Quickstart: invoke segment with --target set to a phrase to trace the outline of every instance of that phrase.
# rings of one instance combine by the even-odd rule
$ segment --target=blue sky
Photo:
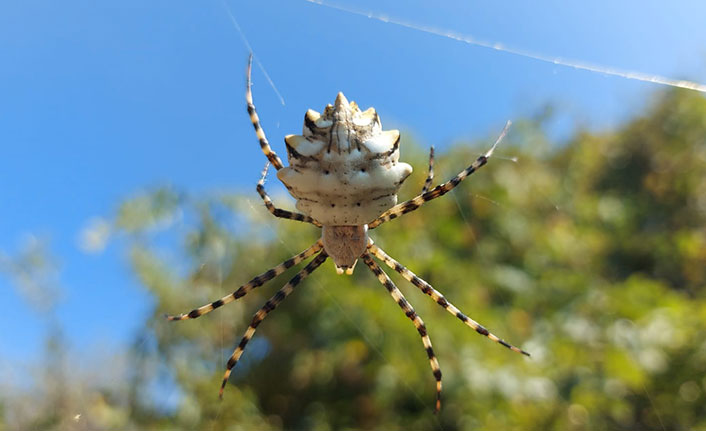
[[[272,144],[283,153],[282,136],[299,131],[306,108],[322,109],[340,90],[363,107],[376,106],[386,128],[401,128],[426,145],[434,144],[442,151],[457,139],[497,133],[506,120],[531,115],[549,101],[558,107],[558,137],[577,127],[600,129],[612,126],[640,111],[659,86],[560,66],[471,45],[300,0],[276,1],[167,0],[73,1],[26,0],[0,3],[0,251],[13,255],[29,235],[47,238],[61,265],[59,280],[64,293],[57,311],[73,352],[122,348],[150,310],[149,298],[131,275],[120,243],[113,243],[101,254],[85,254],[76,244],[80,232],[93,217],[110,216],[120,201],[147,187],[168,184],[193,192],[238,191],[253,192],[263,160],[244,109],[244,71],[248,50],[223,4],[228,6],[285,104],[258,67],[253,70],[255,101]],[[706,3],[699,1],[541,2],[415,1],[339,1],[334,4],[463,34],[552,57],[572,59],[618,68],[706,82]],[[0,277],[0,362],[23,363],[41,351],[45,328],[41,316],[31,309],[6,278]]]

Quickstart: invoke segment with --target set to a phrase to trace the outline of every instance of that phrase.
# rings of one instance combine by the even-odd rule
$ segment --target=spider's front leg
[[[257,114],[253,99],[251,87],[252,86],[251,73],[253,56],[251,52],[249,57],[246,74],[247,85],[246,92],[247,110],[252,124],[254,128],[262,150],[265,155],[275,168],[277,171],[283,168],[282,162],[278,155],[272,150],[266,137],[264,130],[261,126],[259,118]]]
[[[413,308],[389,277],[372,258],[367,251],[362,257],[363,260],[375,275],[382,285],[384,285],[393,298],[404,312],[407,317],[412,321],[421,337],[430,362],[430,365],[437,383],[436,388],[437,394],[435,408],[435,413],[439,412],[441,405],[442,374],[423,320],[418,316]]]
[[[311,217],[300,213],[280,209],[275,207],[272,201],[266,191],[264,185],[270,163],[271,162],[267,162],[262,172],[262,175],[256,186],[256,190],[263,200],[269,212],[276,217],[310,223],[318,227],[323,227],[320,223]]]
[[[511,123],[509,120],[505,127],[491,149],[481,156],[468,167],[450,180],[431,189],[405,202],[398,204],[386,211],[377,218],[367,225],[369,229],[373,229],[383,223],[415,210],[427,202],[442,196],[449,192],[457,186],[465,179],[481,167],[485,165],[497,146],[506,135]]]
[[[424,293],[428,295],[443,308],[455,316],[465,324],[473,329],[478,333],[485,336],[493,341],[502,345],[518,353],[529,356],[529,353],[510,344],[501,339],[490,332],[482,325],[467,316],[446,299],[441,293],[436,290],[429,284],[397,261],[388,255],[380,248],[370,242],[368,248],[369,252],[375,256],[397,272],[404,278],[420,289]]]

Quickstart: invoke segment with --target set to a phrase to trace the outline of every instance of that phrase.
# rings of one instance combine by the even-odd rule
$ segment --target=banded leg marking
[[[273,214],[275,217],[310,223],[318,227],[322,226],[319,222],[312,218],[303,214],[280,209],[275,207],[272,201],[266,191],[264,185],[270,163],[268,160],[263,169],[261,179],[258,181],[256,189],[263,200],[269,212]]]
[[[171,321],[194,319],[199,317],[235,300],[244,296],[252,290],[262,285],[286,271],[287,269],[292,267],[323,249],[323,243],[319,240],[309,248],[265,272],[257,276],[244,285],[240,286],[236,291],[213,302],[192,310],[188,313],[176,315],[166,315],[167,319]]]
[[[434,146],[431,146],[430,149],[429,159],[428,174],[421,192],[422,195],[427,192],[431,186],[433,180],[434,174],[434,169],[433,171],[434,163]]]
[[[247,103],[247,110],[252,124],[254,128],[262,150],[267,158],[277,170],[281,169],[283,167],[282,162],[278,155],[272,150],[267,139],[264,131],[261,126],[253,100],[251,87],[252,83],[251,78],[252,61],[253,57],[252,52],[249,57],[246,75],[247,79],[246,99]]]
[[[265,304],[254,316],[249,326],[245,332],[240,342],[229,359],[227,364],[227,368],[224,374],[218,397],[222,398],[224,390],[232,370],[235,366],[240,358],[247,344],[253,337],[257,327],[271,311],[275,309],[296,287],[299,283],[316,269],[326,260],[328,256],[324,250],[321,253],[298,273],[273,296]]]
[[[411,319],[420,335],[429,359],[430,365],[436,380],[436,396],[435,413],[439,412],[441,405],[442,375],[438,361],[433,350],[431,341],[429,337],[423,320],[418,316],[413,308],[389,277],[387,275],[372,258],[367,251],[362,257],[365,263],[371,270],[377,278],[386,288],[393,298],[404,312],[407,317]]]
[[[424,293],[428,295],[443,308],[455,316],[478,333],[485,336],[491,340],[523,355],[530,356],[529,353],[510,344],[501,339],[490,332],[482,325],[464,314],[444,297],[441,293],[436,290],[428,283],[385,253],[382,249],[373,244],[368,247],[370,253],[371,253],[397,272],[404,278],[410,282]]]
[[[399,204],[391,208],[382,214],[376,219],[369,223],[368,228],[372,229],[387,221],[394,219],[400,216],[417,209],[427,202],[444,195],[456,187],[465,179],[486,164],[497,146],[506,135],[511,123],[508,121],[505,127],[491,149],[481,156],[468,167],[450,180],[405,202]]]

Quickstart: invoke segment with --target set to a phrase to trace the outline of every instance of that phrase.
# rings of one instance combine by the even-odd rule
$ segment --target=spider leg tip
[[[264,183],[264,181],[267,176],[268,171],[269,169],[270,163],[268,160],[265,165],[262,171],[261,172],[261,179],[260,181]]]
[[[517,348],[513,346],[512,349],[514,351],[528,357],[531,357],[531,354],[523,349]]]
[[[531,357],[531,354],[528,352],[522,349],[518,348],[514,346],[509,345],[510,349],[525,356],[530,357]]]

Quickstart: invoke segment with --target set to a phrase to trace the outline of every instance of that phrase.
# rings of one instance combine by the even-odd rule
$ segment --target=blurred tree
[[[45,343],[45,358],[53,365],[52,373],[44,369],[38,374],[42,390],[42,402],[47,409],[43,412],[33,407],[20,393],[16,398],[5,400],[8,404],[8,423],[20,427],[29,425],[34,428],[45,429],[56,426],[64,418],[69,416],[67,398],[63,392],[66,382],[66,362],[62,331],[55,312],[61,296],[61,289],[58,281],[59,265],[50,252],[47,240],[28,235],[25,240],[20,251],[14,256],[0,254],[0,271],[9,277],[20,294],[26,301],[29,308],[34,310],[47,327],[47,337]]]
[[[20,374],[12,377],[22,384],[0,381],[0,430],[108,430],[129,428],[130,420],[126,404],[120,394],[127,391],[120,378],[114,378],[118,364],[123,362],[122,358],[110,358],[110,366],[100,363],[95,365],[102,379],[96,377],[93,369],[82,369],[75,364],[56,310],[63,297],[63,290],[59,281],[60,265],[52,253],[47,239],[28,236],[19,251],[12,256],[0,252],[0,275],[6,275],[27,303],[27,308],[33,310],[46,328],[44,347],[41,356],[24,364]]]

